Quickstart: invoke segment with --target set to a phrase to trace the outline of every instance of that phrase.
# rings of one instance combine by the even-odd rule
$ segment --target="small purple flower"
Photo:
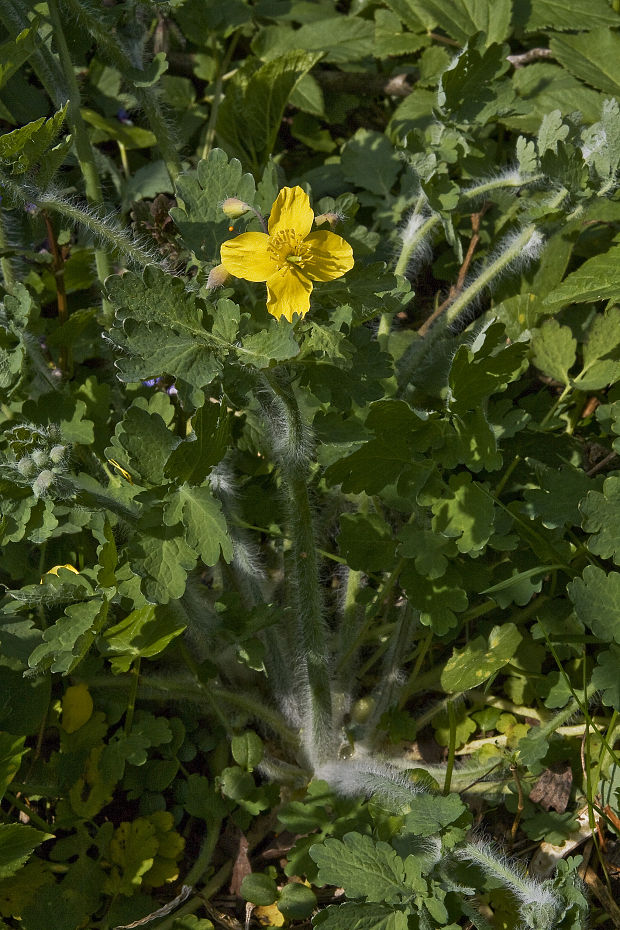
[[[122,123],[131,124],[131,120],[129,118],[129,114],[127,110],[123,108],[119,108],[116,115],[118,120]]]
[[[172,385],[167,388],[167,394],[170,396],[174,396],[178,394],[178,392],[175,386],[176,385]]]
[[[153,378],[147,379],[142,381],[142,384],[147,387],[153,387],[157,385],[160,381],[162,377],[155,377]]]

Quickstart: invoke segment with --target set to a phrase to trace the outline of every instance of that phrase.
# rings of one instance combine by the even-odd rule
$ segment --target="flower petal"
[[[247,232],[225,242],[221,246],[221,263],[230,274],[251,281],[260,282],[265,281],[277,270],[277,266],[273,260],[267,247],[268,243],[268,237],[265,233],[257,232]]]
[[[281,269],[267,280],[267,309],[269,313],[278,319],[283,315],[290,323],[295,312],[302,318],[309,311],[310,297],[313,286],[311,281],[303,276],[297,269],[289,265]]]
[[[302,239],[306,237],[311,229],[314,217],[307,194],[297,185],[293,188],[285,187],[281,189],[273,205],[268,223],[269,234],[273,236],[284,230],[294,230],[296,236]]]
[[[354,264],[352,248],[342,237],[327,231],[317,231],[312,233],[305,238],[304,245],[309,247],[309,255],[304,255],[303,264],[303,272],[313,280],[326,281],[340,277],[352,268]]]

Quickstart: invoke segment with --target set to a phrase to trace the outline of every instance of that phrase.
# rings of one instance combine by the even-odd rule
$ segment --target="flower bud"
[[[48,456],[46,452],[40,449],[37,449],[32,454],[32,461],[38,468],[42,468],[46,464],[48,460]]]
[[[333,212],[328,212],[315,216],[315,224],[319,226],[325,223],[330,223],[328,224],[333,227],[343,218],[340,214]]]
[[[36,497],[41,497],[48,491],[53,484],[55,479],[54,473],[48,469],[44,469],[38,476],[33,483],[32,488]]]
[[[56,465],[60,464],[62,461],[66,450],[63,445],[55,445],[50,449],[49,457],[52,463]]]
[[[209,291],[219,287],[223,286],[229,277],[229,274],[223,265],[219,264],[212,268],[208,276],[206,287]]]
[[[17,470],[22,476],[27,477],[31,476],[36,471],[35,465],[30,456],[26,455],[17,462],[16,465]]]
[[[232,219],[238,218],[251,209],[250,205],[235,197],[228,197],[221,205],[221,209],[226,216]]]

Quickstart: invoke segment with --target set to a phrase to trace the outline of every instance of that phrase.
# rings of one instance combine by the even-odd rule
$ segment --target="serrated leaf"
[[[364,898],[369,902],[384,902],[390,904],[397,904],[407,892],[403,862],[393,848],[383,841],[375,842],[371,837],[356,833],[347,833],[342,840],[330,838],[322,844],[317,844],[310,849],[310,856],[319,867],[317,884],[335,885],[343,887],[348,896],[354,898]]]
[[[481,54],[476,48],[466,48],[461,54],[442,75],[439,103],[456,122],[479,122],[484,123],[499,113],[507,111],[514,96],[514,92],[509,82],[495,80],[502,76],[507,69],[504,47],[494,44]]]
[[[220,502],[215,499],[209,487],[192,487],[184,485],[168,495],[164,512],[164,523],[173,527],[180,519],[187,531],[186,540],[194,548],[204,563],[210,566],[215,564],[221,555],[227,562],[231,560],[233,552],[232,542],[228,534],[225,517],[222,512]]]
[[[587,625],[600,640],[607,643],[615,642],[620,643],[620,573],[614,571],[607,574],[598,566],[588,565],[584,570],[582,578],[578,578],[567,585],[567,591],[574,605],[578,618]]]
[[[457,820],[468,810],[457,794],[450,794],[446,796],[436,795],[424,792],[413,797],[410,804],[411,810],[405,817],[403,830],[421,837],[436,836],[444,828]]]
[[[563,384],[568,385],[570,378],[569,371],[576,359],[576,349],[577,343],[569,327],[560,325],[556,320],[549,320],[533,333],[531,341],[533,360],[534,365],[546,374]]]
[[[112,664],[114,672],[127,671],[137,657],[151,658],[161,653],[171,641],[183,633],[187,625],[169,609],[151,605],[132,611],[125,619],[106,630],[102,638],[106,653],[113,655]]]
[[[594,554],[606,559],[612,558],[616,564],[620,566],[620,477],[610,476],[604,482],[602,493],[595,491],[590,491],[580,505],[580,509],[583,515],[582,526],[586,532],[593,534],[588,540],[588,548]]]
[[[0,161],[4,161],[15,173],[20,174],[24,173],[35,167],[55,140],[61,129],[67,113],[68,103],[49,118],[42,117],[11,132],[0,135]]]
[[[409,0],[416,14],[431,19],[456,40],[463,45],[476,33],[484,33],[486,45],[502,42],[509,37],[512,9],[511,0],[495,0],[491,4],[485,0],[462,0],[458,5],[448,0]]]
[[[138,398],[126,411],[122,421],[117,424],[111,444],[105,451],[106,459],[112,460],[131,476],[133,483],[159,485],[164,482],[164,467],[173,450],[179,445],[180,439],[169,430],[159,413],[145,409],[146,405],[143,398]]]
[[[563,122],[562,115],[560,110],[554,110],[543,117],[538,133],[537,144],[538,152],[540,156],[544,155],[547,151],[557,154],[557,149],[558,143],[565,140],[569,133],[569,126]]]
[[[416,569],[420,574],[432,579],[441,577],[444,573],[448,564],[446,553],[450,551],[451,543],[443,537],[429,530],[423,530],[411,525],[407,525],[400,530],[398,537],[401,541],[401,545],[398,551],[399,556],[414,559]]]
[[[526,14],[526,18],[523,24],[526,32],[535,32],[547,28],[557,31],[574,31],[576,23],[587,24],[587,28],[594,28],[600,26],[612,27],[618,24],[618,16],[605,0],[554,0],[537,0],[532,4],[524,5],[523,10]]]
[[[196,388],[201,388],[210,383],[221,370],[218,353],[227,352],[229,347],[222,344],[222,340],[211,336],[201,324],[205,305],[194,294],[187,291],[182,279],[167,274],[155,266],[148,266],[142,277],[132,272],[108,278],[106,284],[109,300],[117,310],[117,320],[121,324],[110,331],[111,339],[129,354],[129,358],[122,358],[116,364],[122,381],[136,381],[166,374],[184,381]]]
[[[328,930],[407,930],[408,922],[406,911],[380,904],[365,904],[349,902],[339,905],[331,905],[319,911],[313,920],[313,925]]]
[[[617,297],[620,289],[620,246],[616,246],[603,253],[594,256],[583,263],[579,269],[567,276],[560,286],[547,296],[543,303],[548,306],[566,305],[572,303],[582,303],[588,301],[603,300]]]
[[[593,166],[601,179],[606,180],[615,176],[620,162],[620,107],[616,99],[609,99],[604,101],[600,121],[585,129],[582,135],[583,142],[582,153],[585,161]]]
[[[140,586],[146,600],[152,604],[166,604],[171,600],[176,600],[184,595],[188,572],[192,570],[196,563],[196,554],[186,541],[178,526],[169,527],[165,525],[151,525],[137,538],[132,541],[128,553],[132,572],[141,578]]]
[[[511,622],[492,628],[487,641],[483,636],[476,637],[463,650],[455,650],[443,669],[441,675],[441,685],[446,692],[463,692],[478,686],[506,665],[514,656],[522,638],[516,626]]]
[[[230,220],[221,209],[221,205],[227,198],[234,197],[252,206],[255,199],[255,182],[251,174],[243,172],[241,163],[235,158],[230,159],[222,149],[214,148],[206,158],[199,161],[196,169],[180,175],[176,182],[176,192],[180,205],[171,209],[170,214],[181,232],[184,243],[198,258],[207,261],[219,261],[219,246],[228,237]]]
[[[461,586],[461,579],[458,571],[450,566],[441,578],[433,579],[424,577],[417,572],[412,562],[408,560],[401,574],[400,581],[406,593],[411,606],[419,610],[421,623],[431,628],[437,635],[442,636],[458,625],[457,612],[466,611],[468,604],[467,594]]]
[[[138,818],[132,822],[122,822],[117,828],[110,842],[108,856],[113,865],[112,870],[106,882],[106,890],[111,894],[132,895],[142,882],[142,877],[152,868],[159,846],[155,826],[144,818]]]
[[[252,44],[253,52],[263,59],[270,61],[297,50],[321,55],[326,62],[340,64],[369,57],[376,53],[374,42],[374,28],[372,23],[360,17],[331,16],[307,23],[296,29],[284,29],[281,25],[268,27],[261,30]]]
[[[299,352],[299,347],[294,336],[294,325],[284,320],[270,320],[268,327],[258,332],[244,337],[241,345],[236,348],[240,362],[261,369],[269,367],[271,361],[283,361],[295,357]]]
[[[535,173],[538,168],[538,161],[536,153],[536,148],[533,141],[525,139],[523,136],[519,136],[516,146],[516,150],[517,160],[519,164],[520,171],[526,174]]]
[[[223,403],[219,405],[207,401],[194,415],[191,422],[192,433],[173,450],[165,465],[165,475],[191,485],[201,485],[215,464],[220,462],[227,450],[230,436],[230,418]]]
[[[586,83],[606,93],[617,97],[620,93],[620,35],[607,27],[601,27],[588,32],[580,32],[574,35],[556,35],[551,38],[549,45],[552,54],[567,70]],[[618,25],[618,16],[614,25]]]
[[[620,677],[617,672],[620,667],[620,647],[612,643],[609,648],[599,653],[597,660],[597,665],[592,672],[591,677],[592,687],[597,691],[602,692],[602,703],[611,707],[620,712]]]
[[[293,90],[299,81],[322,57],[322,52],[289,51],[258,67],[250,60],[247,67],[241,68],[227,85],[227,92],[219,109],[216,127],[218,136],[231,153],[239,157],[255,171],[265,165],[274,148],[284,109]]]
[[[107,603],[96,598],[90,601],[70,605],[65,610],[65,616],[61,618],[43,632],[43,641],[30,655],[28,662],[30,668],[46,669],[63,674],[67,674],[75,669],[90,647],[107,610]]]
[[[529,514],[541,520],[544,526],[553,529],[567,525],[571,526],[580,522],[580,502],[593,487],[593,480],[587,476],[583,470],[570,466],[564,466],[558,470],[548,469],[544,471],[540,481],[541,488],[527,488],[523,494]]]
[[[14,875],[24,864],[38,845],[47,840],[53,838],[53,834],[46,833],[23,824],[10,823],[8,824],[0,824],[0,880]]]

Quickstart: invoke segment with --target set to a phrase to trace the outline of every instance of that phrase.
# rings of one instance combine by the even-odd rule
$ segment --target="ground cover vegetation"
[[[95,0],[0,0],[1,539],[0,662],[0,928],[71,930],[152,926],[171,930],[312,925],[323,930],[569,930],[619,926],[620,464],[620,14],[616,0],[195,0],[99,2]]]

